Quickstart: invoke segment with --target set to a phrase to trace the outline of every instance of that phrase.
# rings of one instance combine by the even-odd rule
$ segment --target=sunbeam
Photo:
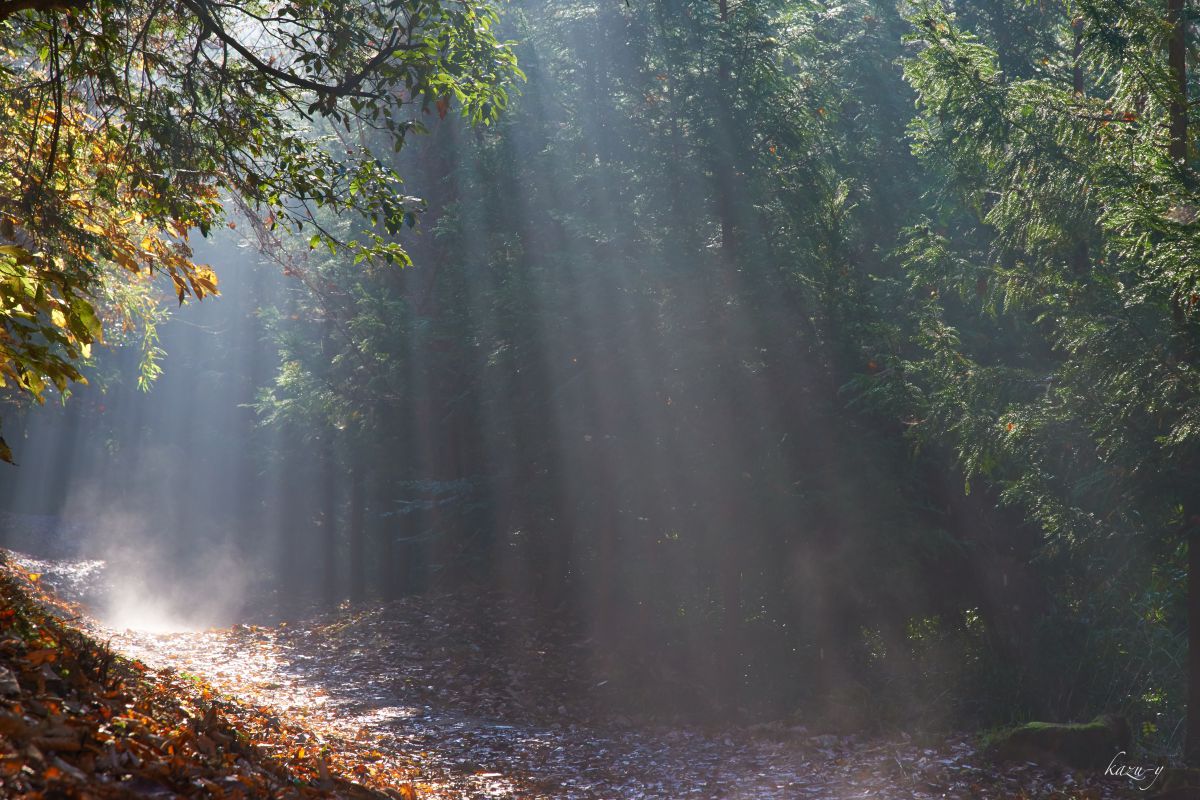
[[[0,423],[0,796],[679,798],[1115,797],[1130,786],[1191,798],[1200,758],[1200,507],[1200,282],[1193,122],[1195,10],[1187,0],[979,0],[306,0],[261,4],[207,0],[0,0]]]

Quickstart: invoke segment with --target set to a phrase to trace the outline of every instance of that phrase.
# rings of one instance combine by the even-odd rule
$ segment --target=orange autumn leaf
[[[51,647],[42,649],[31,651],[26,654],[25,658],[31,665],[38,666],[48,663],[52,663],[57,659],[58,655],[57,651]]]

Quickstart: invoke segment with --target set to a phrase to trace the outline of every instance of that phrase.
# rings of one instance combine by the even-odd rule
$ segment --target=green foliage
[[[280,359],[256,402],[260,423],[283,434],[268,460],[287,483],[311,470],[353,476],[372,555],[408,588],[479,577],[530,586],[549,606],[567,602],[593,625],[598,652],[662,643],[669,667],[695,676],[688,692],[750,707],[829,711],[840,697],[872,717],[940,724],[1127,711],[1154,750],[1171,751],[1181,702],[1182,545],[1200,465],[1198,197],[1191,165],[1169,156],[1174,91],[1161,3],[1141,0],[1030,4],[1023,0],[893,3],[524,0],[503,10],[419,0],[395,6],[311,0],[279,12],[304,25],[277,31],[275,61],[227,42],[247,10],[195,3],[167,11],[120,5],[118,30],[82,11],[65,18],[74,60],[46,51],[72,92],[135,124],[130,138],[103,126],[98,145],[131,147],[135,182],[81,169],[112,222],[133,217],[138,236],[123,244],[102,221],[58,269],[83,269],[60,287],[54,249],[12,251],[7,306],[20,324],[48,326],[66,371],[109,308],[134,304],[95,276],[122,257],[178,275],[177,296],[211,289],[185,260],[145,262],[141,238],[178,222],[206,229],[218,223],[217,191],[237,191],[256,235],[292,281],[263,312]],[[43,15],[25,14],[0,29],[26,48],[61,37]],[[287,512],[327,523],[339,513],[335,496],[321,510],[306,496]],[[142,85],[100,67],[130,52]],[[16,115],[47,133],[29,102]],[[522,95],[509,102],[508,84],[526,74]],[[436,132],[397,152],[411,131]],[[631,678],[628,696],[654,700]]]
[[[221,4],[192,0],[164,4],[99,0],[87,3],[0,3],[0,153],[7,169],[0,179],[0,231],[7,288],[0,311],[0,374],[38,398],[47,383],[61,390],[78,379],[83,348],[100,340],[104,314],[100,299],[116,299],[124,292],[107,288],[147,271],[168,275],[178,302],[216,292],[215,274],[190,260],[189,231],[206,235],[223,219],[222,193],[233,193],[277,227],[317,227],[316,241],[391,263],[408,263],[394,237],[419,209],[401,190],[401,178],[376,153],[398,151],[411,131],[424,131],[423,116],[445,114],[453,101],[470,121],[491,124],[507,103],[507,86],[519,74],[510,48],[492,34],[496,13],[487,6],[434,0],[388,3],[297,0],[270,10],[255,4]],[[338,238],[314,216],[319,209],[360,219],[359,231]],[[351,144],[360,129],[379,131],[376,148]],[[311,126],[322,120],[333,129],[318,137]],[[137,313],[110,308],[110,317],[128,319]],[[155,375],[150,357],[142,379]],[[154,313],[140,303],[143,318]]]
[[[641,645],[661,642],[706,695],[758,707],[821,706],[834,688],[860,700],[866,661],[860,628],[880,613],[889,646],[903,635],[905,616],[931,613],[930,594],[916,588],[920,571],[954,545],[924,533],[902,493],[903,452],[895,441],[845,412],[839,386],[871,359],[864,340],[886,327],[875,298],[898,295],[895,283],[880,287],[875,276],[901,274],[881,248],[904,224],[887,210],[908,193],[914,161],[899,138],[912,111],[892,62],[899,53],[900,18],[866,1],[843,6],[743,3],[724,17],[715,3],[602,4],[552,1],[526,3],[506,18],[528,82],[502,121],[480,132],[447,118],[427,144],[408,149],[393,162],[428,205],[417,227],[402,239],[415,264],[401,274],[356,268],[342,252],[303,251],[284,258],[298,282],[272,315],[281,368],[259,399],[260,420],[302,442],[304,455],[334,443],[326,457],[350,471],[368,463],[377,508],[407,510],[375,517],[376,552],[412,587],[412,564],[427,564],[433,581],[466,569],[501,581],[513,570],[554,603],[566,595],[616,621],[597,638],[630,658]],[[885,667],[904,670],[913,653],[897,649]],[[720,642],[687,664],[685,655],[715,637]],[[478,491],[439,494],[465,480]],[[717,675],[733,673],[735,686],[719,686]],[[643,697],[647,687],[630,683],[629,697]]]
[[[1159,583],[1158,601],[1148,599],[1146,563],[1170,563],[1185,526],[1182,514],[1197,474],[1196,367],[1194,182],[1189,167],[1169,159],[1166,137],[1172,94],[1160,3],[1079,3],[1074,15],[1051,19],[1054,36],[999,54],[988,30],[974,35],[941,3],[926,1],[909,9],[911,56],[905,60],[905,76],[917,96],[919,114],[909,126],[913,149],[931,175],[927,216],[911,227],[898,250],[916,298],[911,339],[892,353],[895,369],[853,382],[876,409],[907,421],[910,438],[924,447],[949,448],[971,487],[980,481],[1036,522],[1047,538],[1060,605],[1044,622],[1049,641],[1060,641],[1087,614],[1089,636],[1068,638],[1093,676],[1085,682],[1078,668],[1034,658],[1034,675],[1072,674],[1074,700],[1094,709],[1116,703],[1159,720],[1164,692],[1178,697],[1180,674],[1160,667],[1178,657],[1182,618],[1153,611],[1135,622],[1127,612],[1179,598],[1180,582]],[[1143,644],[1141,652],[1127,644],[1131,635]],[[1148,687],[1140,699],[1128,686]]]

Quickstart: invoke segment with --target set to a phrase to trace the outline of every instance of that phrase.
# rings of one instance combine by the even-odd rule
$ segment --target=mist
[[[902,453],[847,409],[836,346],[813,331],[831,313],[797,276],[791,242],[779,248],[772,210],[754,207],[766,133],[738,107],[712,120],[694,116],[709,91],[701,76],[724,56],[687,49],[704,28],[625,9],[554,3],[515,11],[506,17],[529,78],[501,127],[482,136],[452,118],[427,120],[432,132],[411,142],[396,163],[428,205],[416,230],[402,239],[415,264],[407,268],[356,267],[286,237],[269,260],[245,217],[203,241],[196,258],[218,268],[222,295],[174,308],[161,330],[162,376],[145,392],[135,386],[137,348],[110,349],[96,356],[96,386],[81,387],[63,406],[31,409],[17,421],[21,465],[5,484],[8,509],[80,526],[61,538],[76,558],[103,560],[113,590],[97,614],[115,627],[196,629],[358,601],[493,587],[529,602],[530,626],[546,613],[573,619],[615,707],[765,714],[811,705],[813,713],[851,720],[870,680],[891,681],[900,666],[872,664],[868,642],[905,651],[908,620],[941,612],[946,588],[927,594],[911,543],[920,523],[902,497]]]
[[[0,541],[112,631],[191,634],[270,627],[259,642],[282,666],[258,683],[321,692],[392,733],[437,717],[400,682],[354,690],[367,670],[388,678],[422,647],[446,660],[404,679],[416,687],[439,670],[515,696],[541,681],[557,688],[531,705],[555,720],[601,718],[614,725],[767,726],[780,735],[936,735],[1034,719],[1085,720],[1116,707],[1155,726],[1146,736],[1165,752],[1178,743],[1165,715],[1182,678],[1162,665],[1175,640],[1122,616],[1129,607],[1167,627],[1178,604],[1177,551],[1146,544],[1145,521],[1179,516],[1169,497],[1103,488],[1137,471],[1105,471],[1122,450],[1055,405],[1066,339],[1042,333],[1043,316],[1010,310],[998,284],[1027,260],[1041,229],[980,245],[993,234],[955,184],[988,171],[959,154],[937,161],[940,127],[913,121],[921,78],[903,13],[892,3],[798,4],[517,0],[501,7],[499,36],[512,40],[524,76],[495,125],[472,125],[438,101],[412,110],[420,125],[389,160],[421,207],[404,231],[315,211],[312,226],[348,238],[356,224],[405,249],[413,264],[386,264],[275,221],[274,212],[223,196],[228,225],[194,238],[197,259],[220,275],[220,295],[182,303],[163,285],[160,375],[143,390],[137,333],[96,351],[69,397],[4,408],[4,432],[18,463],[0,473]],[[1021,74],[1036,75],[1061,42],[1031,33],[1017,56],[1004,49],[1007,17],[963,10],[964,19]],[[313,120],[310,139],[340,157],[382,135]],[[308,656],[288,631],[363,638]],[[1153,550],[1160,561],[1116,570],[1101,541],[1127,544],[1130,564]],[[1141,664],[1119,642],[1135,627],[1156,655]],[[1148,510],[1143,517],[1112,509],[1118,495]],[[554,739],[529,721],[528,742]]]
[[[264,283],[278,279],[254,266],[259,259],[234,236],[199,249],[203,258],[244,266],[230,271],[227,296],[172,309],[161,331],[162,375],[149,392],[138,389],[139,341],[98,354],[91,385],[79,387],[67,401],[30,409],[8,423],[21,432],[12,438],[22,441],[20,463],[3,485],[7,543],[13,548],[34,554],[103,562],[104,591],[95,612],[101,620],[118,628],[189,629],[228,625],[246,616],[251,587],[271,586],[264,557],[272,547],[259,533],[263,502],[255,490],[262,472],[255,462],[254,382],[272,358],[256,311]]]

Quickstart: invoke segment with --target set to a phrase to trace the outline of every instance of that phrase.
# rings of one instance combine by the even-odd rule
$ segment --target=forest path
[[[800,726],[706,727],[638,722],[600,711],[594,686],[580,685],[582,649],[549,620],[532,621],[500,596],[415,597],[383,606],[348,608],[303,622],[185,632],[114,631],[92,620],[84,624],[118,651],[183,680],[200,678],[219,692],[299,723],[312,733],[312,742],[283,758],[312,758],[323,751],[330,764],[372,786],[396,789],[410,783],[422,797],[599,800],[662,798],[923,800],[927,798],[1106,798],[1124,796],[1118,780],[1024,766],[998,769],[981,760],[967,737],[948,737],[922,746],[905,736],[874,738],[814,734]],[[64,593],[75,594],[99,572],[93,562],[25,561]]]

